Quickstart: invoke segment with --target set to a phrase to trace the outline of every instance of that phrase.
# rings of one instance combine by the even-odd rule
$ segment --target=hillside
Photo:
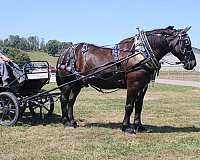
[[[56,66],[56,64],[58,57],[49,56],[47,53],[43,52],[28,52],[28,54],[31,60],[34,61],[48,61],[49,64],[55,66]]]

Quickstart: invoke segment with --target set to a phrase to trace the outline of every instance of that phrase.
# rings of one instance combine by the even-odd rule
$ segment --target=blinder
[[[192,51],[191,46],[191,42],[189,36],[186,34],[180,34],[179,37],[179,42],[182,54],[186,56],[185,54],[186,54]]]
[[[191,70],[193,68],[196,66],[196,60],[194,54],[192,50],[191,42],[189,37],[187,33],[183,32],[185,33],[179,33],[178,36],[179,45],[180,51],[182,55],[184,58],[182,63],[184,64],[184,68],[187,69]]]

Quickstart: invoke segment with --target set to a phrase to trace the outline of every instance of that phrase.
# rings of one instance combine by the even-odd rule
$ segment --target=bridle
[[[179,43],[181,52],[184,57],[184,61],[185,61],[190,58],[193,51],[192,52],[191,42],[189,37],[188,34],[184,33],[185,34],[179,34]]]
[[[170,49],[172,50],[178,45],[179,45],[180,51],[182,56],[184,57],[182,61],[176,62],[170,62],[164,59],[162,60],[165,62],[171,65],[184,64],[186,64],[188,62],[188,58],[189,60],[191,56],[193,51],[192,50],[190,38],[187,33],[183,33],[179,32],[174,36],[179,39],[177,40],[176,44]],[[171,36],[169,35],[164,35],[166,39]]]

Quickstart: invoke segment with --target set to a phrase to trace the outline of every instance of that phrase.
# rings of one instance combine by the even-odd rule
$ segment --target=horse
[[[187,33],[190,27],[187,27],[183,29],[176,29],[172,26],[169,27],[147,31],[139,31],[139,33],[134,36],[121,40],[114,48],[102,47],[92,44],[84,43],[80,43],[73,45],[64,51],[62,55],[58,59],[56,77],[57,85],[60,86],[61,94],[60,98],[62,114],[62,122],[65,127],[72,127],[76,128],[78,125],[74,118],[73,111],[74,104],[78,95],[83,87],[87,87],[89,85],[101,91],[103,89],[114,89],[118,88],[127,89],[127,93],[124,118],[122,124],[122,131],[127,133],[134,134],[138,132],[149,132],[143,125],[141,121],[141,116],[144,96],[148,88],[148,84],[155,76],[155,75],[159,70],[161,66],[159,62],[166,54],[171,52],[174,56],[178,58],[183,65],[183,68],[187,70],[192,70],[196,65],[196,60],[191,45],[190,37]],[[131,114],[135,108],[135,112],[133,125],[131,125],[130,120]],[[113,64],[109,67],[106,67],[111,64]],[[81,78],[85,76],[87,78]],[[68,85],[62,85],[66,83]]]

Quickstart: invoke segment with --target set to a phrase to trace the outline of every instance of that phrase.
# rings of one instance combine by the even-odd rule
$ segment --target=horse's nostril
[[[196,61],[194,60],[192,60],[184,64],[184,68],[188,70],[192,70],[196,65]]]

